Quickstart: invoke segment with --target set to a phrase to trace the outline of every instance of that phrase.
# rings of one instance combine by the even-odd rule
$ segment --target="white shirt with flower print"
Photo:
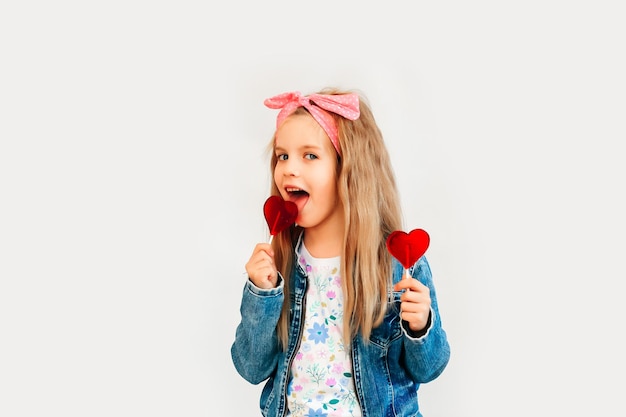
[[[322,417],[361,416],[360,407],[355,394],[350,356],[350,352],[346,351],[343,340],[343,296],[339,271],[340,267],[340,257],[328,258],[313,258],[303,244],[298,261],[307,274],[308,285],[304,327],[301,343],[291,367],[291,378],[287,389],[289,416],[296,417]]]

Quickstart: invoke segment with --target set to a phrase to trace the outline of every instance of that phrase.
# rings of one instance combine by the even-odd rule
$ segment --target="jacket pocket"
[[[385,349],[394,341],[402,336],[402,332],[400,320],[400,300],[401,292],[391,292],[389,298],[389,305],[383,322],[373,330],[370,336],[370,342],[384,349]]]

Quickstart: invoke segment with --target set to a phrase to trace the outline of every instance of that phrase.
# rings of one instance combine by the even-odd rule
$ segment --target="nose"
[[[294,158],[289,158],[283,162],[283,175],[292,177],[296,177],[300,175],[299,174],[300,169],[298,161]]]

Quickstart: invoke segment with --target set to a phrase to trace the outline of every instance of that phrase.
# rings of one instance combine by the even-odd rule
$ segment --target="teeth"
[[[301,189],[297,188],[286,188],[286,191],[292,193],[290,192],[295,192],[302,191]]]

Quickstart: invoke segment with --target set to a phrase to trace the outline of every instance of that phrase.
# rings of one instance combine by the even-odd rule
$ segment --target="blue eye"
[[[288,155],[286,154],[279,154],[275,157],[277,157],[277,160],[286,160],[288,159]]]
[[[319,158],[315,155],[310,153],[308,153],[304,155],[305,159],[313,160]]]

